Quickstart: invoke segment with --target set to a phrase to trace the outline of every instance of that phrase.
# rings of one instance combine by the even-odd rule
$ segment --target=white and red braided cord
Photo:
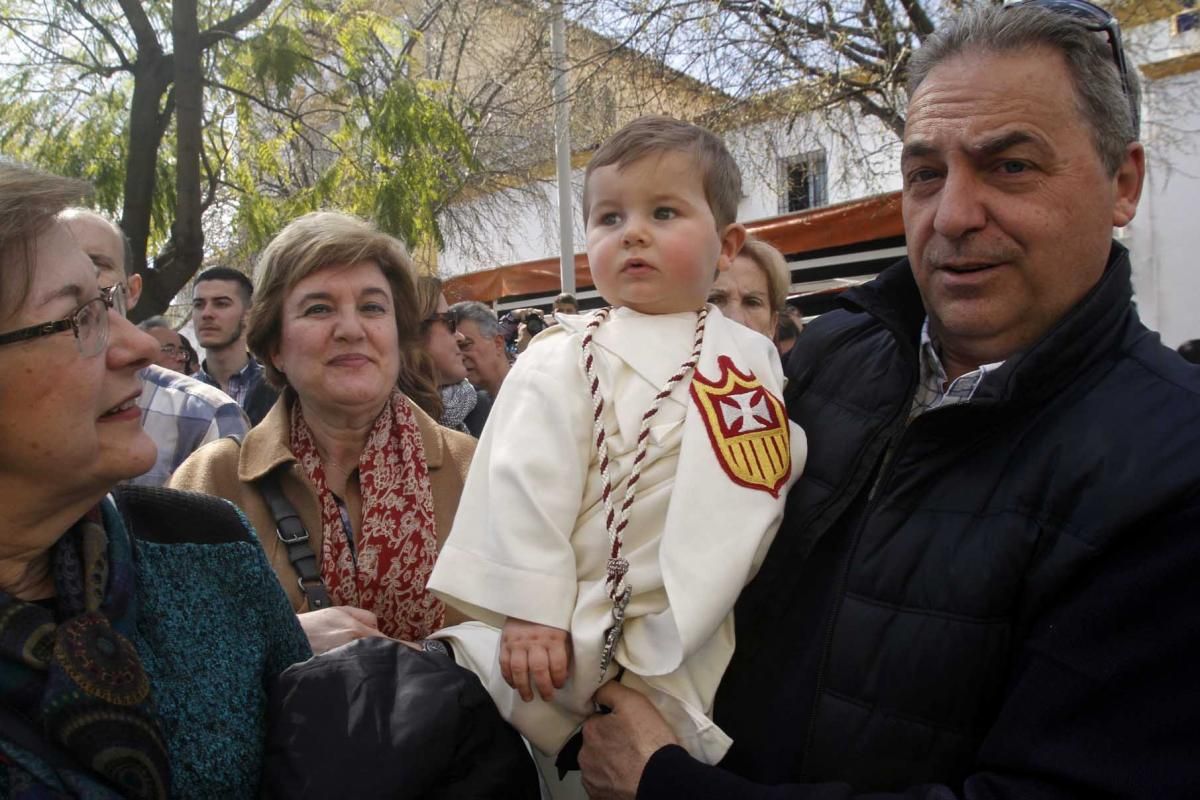
[[[609,469],[610,463],[603,419],[604,399],[601,394],[595,369],[592,343],[595,332],[610,317],[611,309],[605,308],[596,312],[588,324],[582,342],[584,365],[592,400],[594,416],[594,438],[600,464],[606,529],[609,537],[610,549],[606,579],[606,590],[614,605],[621,603],[627,589],[625,578],[629,563],[622,557],[623,531],[627,525],[642,467],[647,455],[651,422],[664,401],[695,367],[700,356],[708,311],[706,307],[698,311],[693,351],[667,381],[643,416],[637,440],[637,448],[620,508],[613,509],[613,487]]]

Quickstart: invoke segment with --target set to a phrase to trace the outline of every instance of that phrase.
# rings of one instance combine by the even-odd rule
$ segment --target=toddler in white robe
[[[702,326],[700,313],[717,270],[727,268],[744,241],[745,230],[734,221],[741,183],[736,166],[718,138],[701,128],[659,116],[634,121],[604,143],[587,169],[584,196],[589,262],[597,288],[616,309],[595,329],[590,347],[607,453],[612,507],[620,509],[633,470],[643,416],[685,362],[692,361],[653,415],[619,555],[629,566],[623,580],[632,590],[610,666],[602,670],[602,651],[614,621],[614,603],[605,580],[612,556],[595,427],[595,407],[583,347],[591,315],[567,316],[535,339],[506,378],[479,442],[454,524],[428,585],[443,599],[481,621],[443,630],[459,662],[477,673],[504,716],[543,753],[556,754],[593,709],[591,696],[604,680],[616,679],[650,698],[690,754],[716,764],[732,742],[709,718],[718,683],[734,651],[733,604],[765,554],[782,516],[784,495],[804,464],[805,435],[785,418],[780,361],[772,342],[709,308]]]

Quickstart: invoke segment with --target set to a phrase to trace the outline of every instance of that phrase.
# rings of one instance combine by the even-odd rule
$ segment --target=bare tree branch
[[[98,18],[91,14],[80,0],[69,0],[69,5],[95,29],[114,51],[123,69],[128,71],[133,67],[123,48],[108,27],[100,22]]]
[[[913,24],[915,33],[922,42],[935,31],[935,26],[919,0],[899,0]]]
[[[202,51],[208,49],[221,40],[234,37],[244,28],[259,17],[270,5],[273,0],[253,0],[247,6],[240,11],[211,26],[199,34],[199,46]]]
[[[161,55],[162,49],[152,24],[138,0],[117,0],[134,35],[139,59],[155,54]]]

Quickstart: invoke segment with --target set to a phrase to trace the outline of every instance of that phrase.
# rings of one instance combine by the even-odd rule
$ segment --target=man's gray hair
[[[456,321],[471,321],[475,323],[484,337],[490,338],[503,335],[497,316],[486,304],[476,301],[465,301],[456,303],[450,307],[450,312],[454,314]]]
[[[169,321],[165,316],[159,315],[155,315],[144,320],[136,325],[140,330],[147,331],[154,329],[164,328],[170,330],[174,330]]]
[[[938,30],[914,53],[908,68],[908,92],[910,99],[932,70],[942,62],[959,55],[981,52],[1008,53],[1043,47],[1059,51],[1064,57],[1075,87],[1081,113],[1089,125],[1098,153],[1110,174],[1115,174],[1124,159],[1127,145],[1139,139],[1138,122],[1132,110],[1141,102],[1136,70],[1130,69],[1127,78],[1131,98],[1125,97],[1120,74],[1105,34],[1088,30],[1075,17],[1030,5],[1006,8],[991,6],[969,8]]]

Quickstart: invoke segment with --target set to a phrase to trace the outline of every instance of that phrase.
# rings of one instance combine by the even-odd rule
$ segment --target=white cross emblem
[[[772,422],[771,416],[761,390],[725,396],[720,399],[720,406],[724,422],[732,433],[747,433],[767,428]]]

